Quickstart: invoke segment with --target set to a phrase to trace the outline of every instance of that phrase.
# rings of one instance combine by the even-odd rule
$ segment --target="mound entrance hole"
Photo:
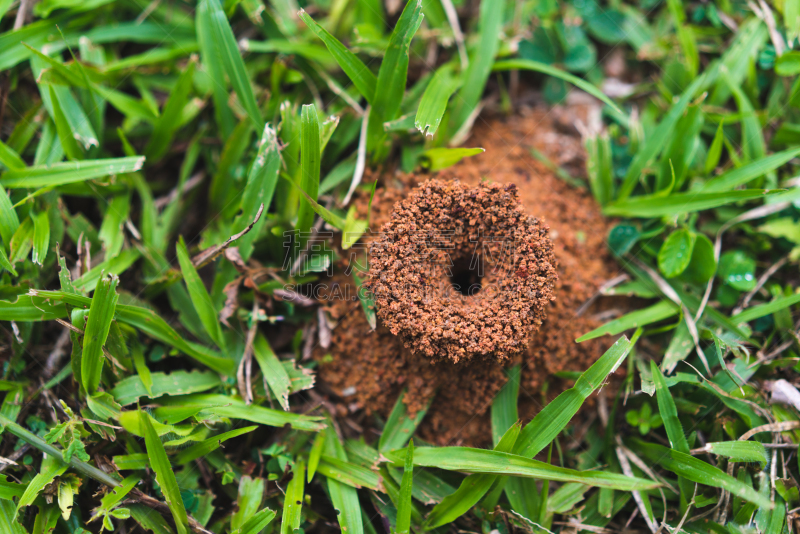
[[[482,258],[472,256],[456,260],[450,270],[450,282],[453,289],[462,295],[467,296],[472,296],[478,293],[482,287]]]

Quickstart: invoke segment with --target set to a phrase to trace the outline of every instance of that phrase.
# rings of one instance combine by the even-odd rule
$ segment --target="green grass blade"
[[[247,182],[241,199],[241,213],[238,224],[235,229],[240,232],[255,219],[259,209],[263,204],[265,212],[268,211],[276,188],[281,164],[281,159],[279,145],[275,130],[268,123],[264,129],[258,147],[258,151],[249,171]],[[247,261],[252,253],[253,243],[259,236],[267,221],[267,217],[262,217],[253,227],[250,232],[241,237],[238,242],[238,248],[244,261]]]
[[[291,381],[284,367],[281,362],[277,357],[264,336],[259,334],[255,339],[253,346],[253,354],[261,369],[264,380],[282,408],[287,411],[289,410],[289,403],[288,398],[291,387]]]
[[[100,382],[104,360],[103,347],[108,336],[119,296],[116,291],[119,279],[113,275],[99,281],[92,298],[89,310],[89,317],[86,324],[81,361],[81,376],[83,385],[87,393],[92,394],[97,390]]]
[[[219,49],[222,64],[241,103],[257,131],[262,131],[264,127],[264,122],[257,102],[242,58],[235,37],[228,20],[218,0],[202,0],[207,6],[214,43]]]
[[[195,459],[205,456],[210,453],[219,448],[224,441],[250,432],[259,427],[256,426],[248,426],[226,432],[205,440],[179,452],[174,458],[175,465],[183,465],[190,462]]]
[[[466,157],[477,155],[486,151],[482,148],[453,148],[437,147],[426,150],[420,156],[421,165],[432,172],[444,169],[456,164]]]
[[[265,508],[255,514],[246,521],[244,523],[241,527],[239,534],[258,534],[264,530],[275,517],[276,513],[272,510]]]
[[[34,230],[33,225],[33,221],[30,216],[24,219],[10,240],[10,248],[9,261],[13,264],[26,259],[33,245],[33,236]]]
[[[219,48],[216,44],[212,24],[211,8],[208,1],[200,1],[197,7],[196,14],[196,29],[202,64],[202,69],[206,71],[212,82],[212,95],[215,117],[222,139],[227,139],[233,131],[235,120],[232,112],[228,104],[228,96],[227,85],[224,77],[225,70]]]
[[[444,498],[440,503],[435,506],[426,519],[426,527],[435,528],[452,522],[464,514],[482,499],[499,477],[491,474],[471,474],[463,480],[458,489],[452,494]],[[512,451],[520,433],[521,425],[516,421],[505,432],[493,450],[507,453]]]
[[[321,154],[320,147],[319,121],[316,108],[313,104],[302,106],[301,117],[301,166],[300,189],[313,201],[317,201],[319,187]],[[299,233],[300,249],[301,251],[313,224],[314,210],[310,203],[302,203],[298,211],[296,229]]]
[[[179,396],[204,391],[222,385],[218,375],[209,371],[173,371],[172,373],[166,374],[162,372],[151,373],[151,383],[149,391],[139,376],[130,376],[119,381],[111,391],[117,402],[123,406],[132,404],[142,397],[147,397],[153,399],[165,395]]]
[[[56,163],[51,165],[37,165],[21,169],[7,171],[0,176],[0,184],[7,188],[44,188],[70,184],[117,174],[125,174],[138,171],[142,168],[145,158],[140,156],[132,157],[90,160],[75,162]],[[0,204],[2,202],[3,195],[0,195]]]
[[[378,448],[380,452],[387,451],[403,447],[414,433],[416,429],[424,417],[433,399],[430,399],[424,409],[418,411],[413,418],[408,416],[405,403],[403,401],[406,391],[405,389],[399,396],[386,422],[379,441]]]
[[[48,87],[51,104],[53,109],[53,119],[55,123],[57,133],[64,151],[68,158],[73,161],[78,161],[84,158],[83,152],[78,142],[74,136],[71,127],[65,114],[64,113],[57,95],[53,87]]]
[[[311,482],[319,464],[325,443],[325,432],[321,432],[316,435],[309,454],[307,477],[307,482]]]
[[[175,135],[180,126],[180,117],[190,97],[195,65],[195,61],[190,61],[186,69],[184,69],[174,86],[160,116],[155,123],[153,131],[145,148],[145,154],[149,162],[155,162],[161,159],[168,151]]]
[[[305,464],[302,460],[298,460],[293,469],[293,478],[289,483],[286,490],[281,527],[281,534],[293,534],[295,530],[299,528],[301,523],[302,506],[304,495]]]
[[[515,476],[564,482],[575,482],[597,487],[606,487],[626,491],[653,489],[659,487],[659,483],[644,479],[600,471],[578,471],[556,466],[518,455],[492,450],[476,449],[464,447],[420,447],[415,450],[414,464],[418,466],[431,467],[460,472]],[[406,453],[405,449],[384,453],[388,459],[398,465],[402,464]]]
[[[655,361],[651,360],[651,372],[656,390],[656,394],[659,410],[670,444],[673,449],[689,455],[689,446],[682,426],[678,417],[675,402],[667,386],[664,376]],[[693,485],[683,477],[679,477],[678,484],[680,489],[681,509],[685,509],[693,494]]]
[[[514,453],[529,458],[533,457],[544,449],[566,426],[583,403],[594,390],[601,386],[608,376],[614,372],[625,359],[635,344],[640,334],[638,329],[630,341],[624,335],[620,338],[586,371],[579,377],[574,386],[560,395],[541,410],[533,420],[524,427],[514,448]]]
[[[221,394],[194,394],[186,397],[166,398],[159,401],[164,405],[187,404],[204,405],[207,412],[222,417],[227,417],[280,428],[288,424],[294,429],[308,431],[317,431],[323,429],[325,425],[321,417],[297,414],[263,407],[252,404],[247,405],[240,398]]]
[[[32,262],[41,266],[46,258],[50,242],[50,221],[47,212],[43,211],[31,216],[33,220],[34,225]]]
[[[185,534],[189,533],[188,524],[188,518],[177,481],[162,443],[152,424],[150,417],[140,410],[139,414],[144,433],[146,448],[150,464],[156,476],[157,481],[175,522],[178,534]]]
[[[376,93],[377,78],[361,60],[349,50],[337,39],[310,17],[303,9],[297,15],[324,43],[336,61],[368,103],[372,103]]]
[[[7,169],[16,170],[23,169],[27,166],[17,152],[6,144],[0,141],[0,161]]]
[[[235,375],[235,363],[231,360],[223,357],[215,351],[184,339],[156,313],[149,309],[136,306],[124,305],[117,305],[116,310],[116,319],[121,322],[137,328],[150,337],[163,342],[181,351],[220,373],[230,376]],[[62,291],[53,291],[31,290],[31,296],[66,302],[74,306],[85,307],[91,305],[91,299],[78,295],[66,293]],[[12,310],[18,309],[18,313],[28,314],[30,312],[24,304],[9,305],[7,309]],[[33,314],[39,316],[43,314]]]
[[[319,459],[318,466],[318,470],[322,475],[357,489],[362,488],[368,488],[373,490],[377,490],[381,489],[381,480],[378,474],[370,468],[333,457],[322,455]]]
[[[773,506],[768,496],[762,495],[751,486],[740,481],[719,469],[688,454],[656,444],[645,443],[639,440],[633,440],[636,445],[635,451],[642,453],[648,459],[660,466],[695,483],[724,489],[740,498],[753,503],[760,507],[771,510]]]
[[[599,88],[588,82],[556,67],[535,61],[523,59],[498,60],[492,67],[492,71],[527,70],[538,72],[561,79],[572,84],[602,101],[622,114],[622,111],[615,102],[603,93]]]
[[[206,288],[193,265],[182,236],[176,247],[176,253],[180,266],[191,300],[206,331],[219,348],[225,353],[226,348],[222,331],[213,302]]]
[[[427,86],[417,109],[414,125],[423,135],[433,137],[439,126],[446,110],[448,101],[452,95],[461,85],[461,79],[454,74],[454,63],[446,63],[436,71],[432,80]]]
[[[799,155],[800,155],[800,148],[795,148],[761,158],[741,167],[728,171],[721,175],[713,178],[701,186],[696,189],[699,191],[708,192],[717,191],[715,192],[728,191],[734,189],[770,172],[777,169]]]
[[[484,0],[480,2],[479,27],[479,41],[475,50],[469,58],[469,65],[465,73],[464,82],[461,89],[455,97],[450,120],[451,126],[450,130],[456,132],[461,129],[468,120],[479,103],[492,68],[500,43],[502,32],[503,15],[505,11],[506,0],[494,1]]]
[[[128,217],[131,203],[130,193],[115,196],[108,204],[103,221],[98,233],[98,236],[103,245],[106,252],[105,259],[111,259],[118,255],[124,243],[123,226]]]
[[[5,248],[8,248],[12,237],[19,227],[20,223],[18,216],[9,197],[4,188],[0,185],[0,236],[3,240]],[[7,173],[0,178],[0,183],[7,186],[4,179]]]
[[[384,153],[380,147],[386,136],[383,126],[384,122],[393,120],[398,116],[406,86],[409,60],[409,48],[414,35],[418,29],[424,17],[421,10],[421,0],[409,0],[405,6],[391,35],[380,66],[375,93],[368,121],[368,145],[371,150],[377,150],[379,154]]]
[[[800,302],[800,294],[794,294],[792,295],[779,297],[770,302],[749,308],[731,317],[731,321],[738,325],[739,324],[749,322],[754,320],[774,313],[787,308]]]
[[[578,343],[607,335],[617,335],[627,330],[648,325],[679,314],[679,308],[670,301],[665,300],[646,308],[628,313],[593,330],[576,339]]]
[[[333,478],[327,478],[327,484],[331,501],[337,513],[337,519],[343,532],[350,534],[363,534],[364,530],[361,507],[356,489],[340,482]],[[326,455],[334,457],[340,460],[347,461],[347,456],[343,446],[339,441],[332,427],[328,426],[325,432],[326,437],[325,450]]]
[[[126,249],[115,257],[108,259],[97,265],[74,281],[74,287],[81,291],[87,292],[94,290],[101,277],[105,274],[118,276],[128,269],[134,262],[140,258],[141,254],[140,249]]]
[[[638,150],[629,166],[618,193],[617,200],[621,202],[630,196],[639,180],[644,169],[652,163],[671,138],[676,125],[695,95],[706,82],[707,75],[705,74],[696,78],[673,105],[649,137],[644,145]],[[652,218],[657,215],[648,215]]]
[[[678,215],[682,213],[698,212],[738,202],[763,198],[782,191],[778,190],[746,189],[726,192],[696,192],[676,193],[665,197],[656,195],[640,196],[608,205],[602,210],[605,215],[615,217],[650,218]]]
[[[497,446],[503,436],[519,419],[518,412],[518,397],[520,384],[521,368],[519,364],[506,370],[508,381],[499,392],[493,401],[491,410],[492,433],[494,446]]]
[[[412,438],[406,450],[403,475],[400,487],[400,491],[397,506],[397,517],[395,530],[397,534],[408,534],[411,525],[412,497],[413,471],[413,457],[414,445]]]
[[[15,516],[18,515],[21,509],[32,504],[44,488],[53,481],[54,478],[61,475],[66,471],[68,466],[59,459],[46,455],[43,458],[40,470],[27,485],[23,494],[20,498],[17,504]]]

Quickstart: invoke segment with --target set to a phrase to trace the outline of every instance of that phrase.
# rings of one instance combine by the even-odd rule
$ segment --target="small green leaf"
[[[731,286],[741,291],[748,291],[754,288],[756,283],[755,269],[756,267],[755,260],[740,250],[729,250],[720,257],[717,276],[722,280]]]
[[[658,254],[658,262],[659,268],[666,278],[672,278],[679,275],[685,271],[691,260],[696,237],[695,234],[684,228],[675,231],[670,234],[663,244]]]

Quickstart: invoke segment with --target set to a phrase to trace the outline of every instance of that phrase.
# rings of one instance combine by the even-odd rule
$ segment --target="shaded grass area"
[[[314,531],[616,532],[629,527],[652,532],[791,532],[800,506],[798,491],[797,261],[800,256],[797,173],[800,91],[799,2],[559,2],[347,1],[241,0],[185,2],[0,0],[0,324],[3,328],[0,433],[0,532],[132,531],[240,533]],[[468,135],[484,107],[513,114],[523,87],[555,106],[577,89],[597,97],[598,121],[580,125],[586,149],[586,175],[575,177],[547,162],[563,178],[586,187],[615,223],[607,244],[629,276],[603,288],[604,294],[638,297],[643,307],[614,318],[577,341],[609,335],[607,351],[531,421],[518,421],[519,368],[507,369],[510,380],[492,404],[492,450],[432,446],[413,436],[425,413],[410,418],[401,399],[376,436],[345,440],[325,398],[314,388],[316,365],[308,357],[327,320],[314,301],[292,290],[319,282],[351,250],[370,225],[349,203],[355,191],[374,192],[375,183],[362,183],[365,169],[436,172],[480,152]],[[579,409],[621,365],[628,371],[623,386],[573,447],[564,447]],[[363,311],[374,326],[374,303],[362,292]]]

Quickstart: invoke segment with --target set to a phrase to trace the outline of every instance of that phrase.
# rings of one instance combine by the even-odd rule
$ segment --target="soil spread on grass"
[[[553,292],[556,276],[555,260],[547,229],[537,218],[527,215],[521,205],[516,184],[483,183],[470,188],[457,181],[431,180],[414,189],[406,199],[396,204],[389,222],[384,225],[369,250],[369,279],[367,287],[373,294],[378,317],[386,328],[403,340],[405,347],[434,361],[450,359],[453,363],[480,357],[506,361],[525,348],[529,334],[541,326],[548,304],[555,299]]]
[[[553,374],[563,371],[584,371],[607,349],[608,340],[599,339],[578,344],[573,340],[602,323],[591,308],[579,317],[576,311],[595,294],[600,286],[620,272],[604,245],[609,225],[588,192],[565,183],[530,153],[532,147],[578,176],[584,167],[582,142],[576,131],[564,126],[560,116],[542,108],[526,109],[513,117],[478,123],[468,144],[485,148],[486,152],[437,174],[436,180],[464,184],[452,187],[478,187],[485,181],[500,185],[499,192],[509,185],[515,185],[525,214],[537,217],[540,228],[548,228],[559,275],[554,282],[556,299],[548,301],[544,325],[526,336],[527,347],[513,357],[510,350],[502,363],[497,358],[482,356],[479,349],[469,358],[434,358],[423,350],[404,346],[402,335],[394,335],[382,320],[372,332],[358,301],[329,299],[325,308],[335,324],[329,349],[317,349],[314,356],[320,363],[320,384],[334,395],[340,415],[361,419],[374,412],[386,417],[403,389],[408,390],[404,398],[408,411],[414,413],[431,403],[420,429],[421,438],[440,444],[483,444],[491,434],[488,413],[492,400],[506,381],[504,367],[521,362],[520,417],[530,418],[540,410],[544,383],[549,398],[573,383],[556,379]],[[399,174],[379,177],[379,185],[372,204],[371,227],[377,229],[390,222],[397,203],[410,198],[414,189],[431,177]],[[338,274],[328,286],[329,291],[352,295],[352,278]],[[368,197],[364,195],[355,200],[361,217],[366,217]],[[378,234],[364,239],[376,241]]]

